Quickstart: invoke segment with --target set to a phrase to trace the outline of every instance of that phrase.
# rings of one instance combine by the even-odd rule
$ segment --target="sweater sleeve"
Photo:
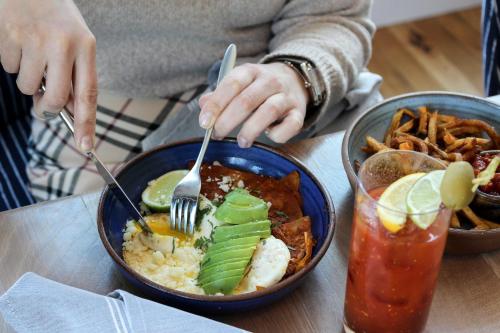
[[[274,57],[291,56],[303,58],[312,63],[318,70],[326,86],[326,98],[319,110],[315,110],[313,115],[308,115],[308,120],[304,127],[310,127],[320,119],[331,107],[342,99],[357,77],[359,72],[366,66],[371,54],[371,40],[376,28],[369,18],[372,0],[288,0],[274,20],[272,26],[272,37],[269,47],[269,53],[259,62],[263,63],[272,62]]]

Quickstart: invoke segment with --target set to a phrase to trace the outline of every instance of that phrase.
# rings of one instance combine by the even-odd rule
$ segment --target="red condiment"
[[[497,154],[490,153],[492,154],[477,154],[472,164],[476,176],[488,166],[491,161]],[[500,166],[496,171],[494,178],[487,184],[478,188],[483,192],[493,195],[500,196]]]

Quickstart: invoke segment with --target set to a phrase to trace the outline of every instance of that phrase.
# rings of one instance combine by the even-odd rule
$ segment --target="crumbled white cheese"
[[[221,163],[217,161],[214,161],[213,164],[215,166],[221,166]]]
[[[240,188],[244,188],[245,186],[244,182],[242,181],[244,180],[239,180],[237,184],[238,187]]]
[[[230,188],[228,184],[220,184],[219,187],[222,191],[227,192],[225,193],[229,192]]]
[[[232,180],[233,179],[229,176],[223,176],[222,181],[224,183],[230,183]]]
[[[207,182],[211,182],[212,180],[210,176],[206,179]]]
[[[268,202],[266,203],[268,208],[270,208],[272,205],[272,203],[270,202]]]

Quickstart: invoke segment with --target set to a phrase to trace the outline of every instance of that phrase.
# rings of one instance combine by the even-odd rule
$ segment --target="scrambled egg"
[[[169,229],[168,214],[156,214],[146,217],[147,222],[156,233],[150,236],[144,235],[132,221],[128,222],[124,233],[123,254],[125,260],[130,267],[143,276],[163,286],[185,292],[204,295],[204,290],[197,285],[197,278],[204,252],[194,246],[195,240],[201,237],[210,238],[213,228],[221,224],[214,216],[216,208],[208,199],[203,197],[200,201],[200,210],[210,207],[210,211],[204,215],[199,227],[192,238],[183,234]],[[233,293],[237,294],[250,292],[273,285],[280,281],[284,275],[290,258],[290,253],[285,243],[271,236],[259,243],[252,259],[249,270]]]

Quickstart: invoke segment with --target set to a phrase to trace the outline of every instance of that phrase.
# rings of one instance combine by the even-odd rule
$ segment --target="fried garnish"
[[[305,266],[310,261],[313,247],[315,242],[312,236],[311,225],[311,221],[309,217],[305,216],[294,221],[275,226],[272,230],[272,235],[283,241],[289,247],[291,258],[286,271],[285,277],[293,274],[297,272]]]

